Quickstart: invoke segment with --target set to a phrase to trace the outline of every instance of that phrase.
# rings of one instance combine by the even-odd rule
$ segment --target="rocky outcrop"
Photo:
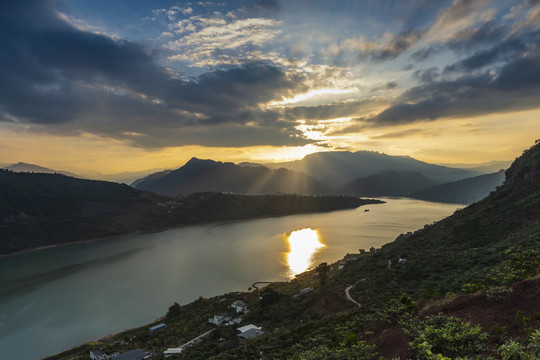
[[[505,185],[525,184],[540,181],[540,140],[537,140],[534,146],[524,151],[522,156],[516,159],[514,162],[506,172],[506,176]]]

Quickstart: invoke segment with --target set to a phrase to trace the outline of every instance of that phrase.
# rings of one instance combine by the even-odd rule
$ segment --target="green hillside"
[[[458,211],[451,216],[408,235],[401,235],[395,241],[380,248],[347,255],[342,262],[343,266],[322,264],[286,283],[273,283],[262,289],[252,289],[245,293],[232,293],[208,299],[200,298],[192,304],[171,306],[163,320],[167,325],[166,331],[154,336],[149,335],[147,327],[131,330],[78,347],[49,359],[88,359],[88,349],[101,348],[109,353],[143,347],[160,355],[166,348],[178,346],[210,330],[215,330],[199,343],[172,358],[179,359],[499,359],[539,359],[540,352],[540,277],[540,145],[535,145],[516,160],[508,172],[505,184],[482,201]],[[254,324],[262,327],[265,334],[242,345],[238,344],[236,326],[215,326],[208,323],[207,319],[227,311],[231,302],[240,299],[247,303],[249,310],[239,325]],[[345,298],[345,289],[349,289],[350,294],[360,307]],[[300,295],[301,290],[309,287],[314,290]]]
[[[279,216],[297,213],[327,211],[357,207],[364,204],[379,202],[372,200],[364,200],[352,197],[321,196],[317,197],[289,195],[247,196],[216,193],[199,193],[188,196],[171,198],[137,190],[126,185],[109,182],[78,179],[58,174],[16,173],[0,169],[0,255],[39,247],[114,236],[136,232],[150,232],[159,231],[176,226],[268,216]]]

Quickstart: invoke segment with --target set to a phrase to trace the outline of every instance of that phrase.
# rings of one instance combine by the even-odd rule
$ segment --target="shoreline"
[[[127,236],[146,234],[155,234],[167,231],[181,228],[189,226],[205,225],[209,225],[213,224],[218,225],[243,221],[289,216],[304,214],[310,214],[323,213],[337,211],[352,210],[357,209],[363,206],[383,204],[386,202],[377,198],[359,198],[363,200],[374,200],[380,202],[363,204],[353,208],[347,208],[319,211],[303,212],[281,215],[268,215],[264,216],[225,220],[205,223],[206,222],[187,224],[181,224],[163,229],[152,231],[153,230],[145,231],[137,231],[104,237],[78,241],[47,245],[6,254],[0,254],[0,259],[7,257],[15,256],[33,252],[67,246],[104,241],[112,240]]]

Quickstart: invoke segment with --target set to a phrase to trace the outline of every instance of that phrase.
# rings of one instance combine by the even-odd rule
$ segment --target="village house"
[[[170,348],[163,352],[165,358],[169,357],[173,355],[178,354],[182,352],[186,349],[190,347],[194,346],[200,343],[203,339],[211,334],[214,330],[213,329],[211,330],[206,332],[202,334],[182,345],[176,348]]]
[[[239,331],[238,338],[239,344],[242,345],[246,344],[247,340],[253,339],[258,337],[264,335],[264,333],[261,329],[261,327],[257,327],[256,325],[250,324],[236,329]]]
[[[209,318],[208,321],[210,323],[218,326],[231,320],[232,318],[229,314],[225,313],[218,315],[214,315],[214,317],[213,318]]]
[[[149,332],[152,336],[158,333],[165,331],[166,327],[166,324],[162,323],[158,324],[149,328]]]
[[[309,288],[305,288],[301,290],[296,294],[292,296],[295,297],[296,297],[300,295],[308,293],[314,290],[312,289],[314,288],[307,287]]]
[[[246,303],[241,300],[237,300],[231,304],[231,307],[238,313],[242,313],[240,312],[247,313],[247,311],[248,311]]]
[[[108,358],[107,354],[102,350],[100,349],[90,350],[90,358],[93,360],[107,360]]]

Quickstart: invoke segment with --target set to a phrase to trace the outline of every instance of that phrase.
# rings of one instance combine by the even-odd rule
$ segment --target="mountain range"
[[[94,171],[79,169],[75,173],[56,170],[28,163],[4,164],[4,168],[18,172],[49,173],[58,173],[74,177],[113,181],[123,183],[131,183],[132,187],[168,196],[185,195],[196,192],[209,191],[228,192],[242,194],[288,193],[307,194],[348,194],[360,196],[413,196],[423,198],[430,192],[429,198],[434,201],[453,201],[464,203],[480,199],[495,188],[494,177],[480,177],[473,181],[474,186],[464,186],[454,185],[453,196],[446,195],[448,187],[442,189],[442,194],[433,189],[415,194],[427,188],[478,176],[494,168],[508,167],[509,163],[500,161],[481,164],[449,164],[445,166],[431,164],[417,160],[407,156],[393,156],[381,153],[368,151],[348,152],[331,151],[310,154],[300,160],[271,164],[243,163],[238,164],[193,158],[180,168],[165,170],[159,169],[118,173],[105,175]]]
[[[402,172],[407,171],[417,172],[439,183],[455,181],[481,174],[474,171],[462,169],[458,169],[426,163],[407,156],[393,156],[378,152],[366,151],[349,152],[345,151],[332,151],[309,154],[300,160],[265,165],[274,168],[284,168],[296,171],[301,171],[334,188],[357,179],[388,171]]]
[[[314,194],[343,194],[361,196],[404,196],[427,187],[475,176],[480,174],[470,170],[458,169],[425,163],[409,157],[387,155],[375,152],[361,151],[355,153],[347,152],[327,152],[311,154],[300,160],[276,164],[267,164],[245,163],[237,164],[193,158],[180,168],[151,174],[132,183],[133,187],[163,195],[173,196],[201,191],[215,191],[251,194],[280,192],[285,193]]]
[[[282,193],[313,194],[330,194],[331,189],[315,179],[301,172],[288,170],[283,168],[271,170],[263,166],[240,166],[235,164],[192,158],[185,165],[178,169],[170,172],[166,171],[150,175],[143,179],[137,181],[132,184],[135,188],[169,196],[183,195],[203,191],[211,191],[247,194]]]

